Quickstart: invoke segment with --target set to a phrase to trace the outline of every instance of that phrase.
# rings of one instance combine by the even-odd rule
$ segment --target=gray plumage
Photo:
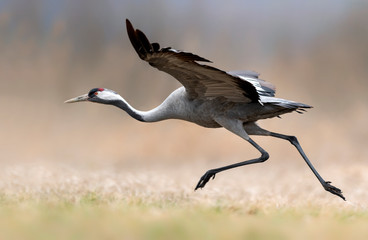
[[[139,57],[154,67],[171,75],[183,85],[169,95],[161,105],[149,111],[145,112],[134,109],[118,94],[112,90],[100,88],[94,88],[87,94],[71,99],[65,102],[72,102],[87,101],[113,105],[122,109],[135,119],[144,122],[154,122],[169,119],[180,119],[192,122],[204,127],[213,128],[223,127],[252,144],[262,155],[258,158],[252,159],[207,171],[200,179],[195,189],[203,188],[211,178],[214,178],[217,173],[237,167],[266,161],[269,157],[268,153],[248,136],[257,135],[270,136],[287,140],[296,147],[302,157],[323,186],[325,190],[340,197],[345,200],[341,190],[333,186],[322,178],[313,166],[302,149],[296,137],[271,132],[261,128],[256,124],[257,120],[275,117],[294,111],[301,113],[312,106],[275,97],[275,88],[272,84],[260,79],[258,73],[251,71],[234,71],[226,72],[205,64],[211,61],[191,53],[175,50],[171,48],[160,48],[159,43],[151,43],[142,31],[134,29],[130,21],[126,20],[127,31],[130,40]]]

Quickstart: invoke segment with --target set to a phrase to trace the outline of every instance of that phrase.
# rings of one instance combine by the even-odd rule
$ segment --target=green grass
[[[167,200],[163,198],[158,200],[137,198],[117,199],[110,197],[100,197],[94,192],[83,195],[79,200],[64,199],[57,196],[49,196],[41,199],[30,196],[18,197],[0,196],[0,239],[368,239],[368,210],[351,208],[329,207],[307,204],[296,206],[278,206],[270,204],[266,206],[260,202],[253,202],[242,205],[238,203],[220,203],[208,205],[201,203],[196,203],[180,198]]]

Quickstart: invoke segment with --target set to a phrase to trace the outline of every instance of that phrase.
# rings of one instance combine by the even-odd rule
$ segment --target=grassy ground
[[[368,219],[368,211],[354,208],[346,208],[339,206],[323,206],[308,204],[296,206],[291,206],[264,205],[260,202],[252,202],[245,205],[218,203],[214,205],[194,204],[185,199],[178,199],[151,201],[147,202],[141,198],[124,199],[102,198],[95,193],[88,193],[75,203],[61,198],[37,200],[31,198],[13,199],[2,197],[0,211],[0,239],[367,239],[368,235],[367,225]]]
[[[366,194],[356,190],[346,189],[347,203],[324,191],[308,171],[295,171],[297,166],[289,166],[288,177],[295,179],[295,184],[282,176],[284,170],[268,166],[245,169],[219,175],[202,190],[194,192],[193,188],[202,170],[208,167],[200,164],[175,164],[163,166],[150,166],[148,171],[140,166],[130,167],[124,171],[109,168],[93,167],[78,169],[64,165],[40,163],[8,166],[1,170],[2,181],[0,185],[0,239],[367,239],[368,210],[364,201]],[[333,179],[337,179],[334,174],[330,175]],[[211,165],[221,164],[214,161]],[[263,179],[259,177],[269,175]]]

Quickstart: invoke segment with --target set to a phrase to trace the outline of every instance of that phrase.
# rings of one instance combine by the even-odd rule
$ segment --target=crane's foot
[[[330,184],[332,182],[328,181],[324,183],[323,186],[325,190],[330,192],[331,193],[340,197],[345,201],[345,197],[343,196],[342,192],[339,188],[335,187]]]
[[[208,170],[200,179],[198,183],[195,188],[196,191],[199,188],[203,188],[206,184],[211,178],[214,179],[216,174],[216,172],[212,170]]]

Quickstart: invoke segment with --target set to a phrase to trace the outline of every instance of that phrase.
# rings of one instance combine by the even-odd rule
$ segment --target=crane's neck
[[[167,119],[167,116],[165,116],[165,111],[161,105],[149,111],[140,111],[132,107],[126,100],[121,97],[119,98],[121,99],[112,102],[112,106],[113,105],[125,111],[132,117],[139,121],[146,122],[155,122]]]

